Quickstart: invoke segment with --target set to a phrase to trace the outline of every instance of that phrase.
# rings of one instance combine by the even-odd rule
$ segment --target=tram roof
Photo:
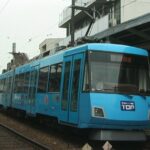
[[[148,51],[147,51],[143,49],[130,46],[114,44],[106,43],[89,43],[91,44],[86,44],[71,48],[70,49],[61,51],[53,55],[45,57],[41,59],[37,60],[34,61],[23,65],[16,68],[15,69],[15,74],[18,74],[27,72],[33,69],[31,69],[31,68],[37,65],[40,65],[40,68],[51,65],[53,64],[62,62],[64,57],[70,56],[75,54],[80,53],[87,51],[92,51],[90,50],[97,51],[110,52],[121,53],[132,54],[144,56],[148,56]],[[6,76],[10,76],[14,73],[13,72],[12,70],[2,74],[2,76],[0,78],[2,78]]]
[[[137,55],[148,56],[148,52],[144,49],[130,46],[124,45],[115,44],[105,43],[93,43],[91,44],[86,44],[76,47],[72,48],[69,50],[65,51],[65,52],[64,56],[72,55],[78,53],[90,50],[97,51],[112,52],[120,53],[133,54]]]

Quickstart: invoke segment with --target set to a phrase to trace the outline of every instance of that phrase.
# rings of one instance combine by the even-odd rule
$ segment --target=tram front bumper
[[[89,136],[91,140],[109,141],[146,141],[146,136],[144,132],[142,131],[132,131],[116,130],[95,130],[97,129],[91,131]]]

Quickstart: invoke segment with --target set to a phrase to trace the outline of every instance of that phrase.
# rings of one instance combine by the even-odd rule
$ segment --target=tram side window
[[[3,80],[1,78],[0,83],[0,92],[3,92]]]
[[[29,72],[26,72],[24,76],[24,93],[28,93],[29,80],[29,76],[30,76]]]
[[[6,91],[5,92],[9,93],[10,87],[9,82],[10,78],[6,78],[6,86],[5,84],[6,88],[5,86]]]
[[[71,109],[71,111],[76,112],[77,110],[77,105],[78,101],[77,103],[78,97],[79,84],[80,70],[81,60],[76,60],[74,64],[74,67],[73,76],[74,74],[73,78],[72,93]]]
[[[2,80],[0,80],[0,92],[2,92]]]
[[[60,90],[61,77],[62,69],[62,63],[60,63],[58,64],[52,65],[50,68],[50,75],[49,88],[49,92],[59,92]]]
[[[71,62],[66,62],[65,65],[64,75],[63,84],[63,92],[61,93],[63,93],[62,97],[62,101],[61,106],[62,110],[67,110],[68,96],[68,90],[69,82],[70,72]]]
[[[41,68],[39,72],[39,76],[38,87],[38,92],[42,93],[46,92],[47,88],[48,78],[48,74],[49,68],[47,67],[43,67],[45,68]]]
[[[15,80],[14,89],[14,93],[17,93],[17,87],[18,79],[18,75],[15,75]]]
[[[6,79],[4,79],[3,84],[3,92],[7,91],[6,90]]]
[[[12,77],[9,77],[8,84],[8,93],[12,92],[11,91],[11,86],[12,82],[10,81],[12,81]]]
[[[19,77],[19,82],[18,93],[24,93],[25,84],[24,83],[25,79],[24,81],[25,74],[20,74]]]
[[[1,92],[4,92],[4,79],[2,79],[1,82]]]
[[[15,91],[14,89],[15,93],[24,93],[24,74],[18,74],[20,75],[16,75],[15,80]]]

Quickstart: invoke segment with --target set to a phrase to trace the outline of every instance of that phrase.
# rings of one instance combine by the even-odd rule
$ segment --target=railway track
[[[30,139],[16,131],[2,124],[0,124],[0,150],[13,150],[11,149],[16,150],[49,150],[51,149],[39,143],[34,141],[31,139]]]
[[[5,114],[0,111],[0,122],[5,125],[8,129],[12,128],[10,132],[17,131],[15,134],[20,137],[20,133],[26,136],[32,138],[28,140],[25,136],[25,138],[21,136],[21,142],[18,143],[18,139],[18,137],[15,141],[10,135],[9,137],[11,138],[4,137],[4,139],[2,135],[1,130],[2,127],[0,123],[0,150],[7,150],[11,149],[16,150],[26,150],[43,149],[47,150],[51,148],[51,149],[56,150],[81,150],[83,146],[87,143],[94,149],[92,150],[103,150],[102,148],[105,142],[93,141],[87,140],[89,139],[84,136],[73,133],[68,130],[64,129],[63,131],[59,131],[51,129],[43,124],[37,124],[39,123],[33,121],[33,119],[31,120],[23,120],[17,119]],[[113,146],[112,150],[150,150],[150,140],[149,140],[145,143],[141,143],[137,142],[133,143],[127,142],[111,142],[109,143]],[[38,142],[41,142],[35,144],[35,142],[31,140],[32,139],[33,139]],[[16,149],[14,143],[17,143],[17,147]],[[5,140],[1,142],[2,138],[3,139]],[[47,144],[47,147],[43,146]],[[4,126],[4,129],[7,130]],[[19,136],[18,134],[17,132],[19,132]],[[10,141],[12,142],[7,142]],[[8,148],[6,147],[9,146]]]

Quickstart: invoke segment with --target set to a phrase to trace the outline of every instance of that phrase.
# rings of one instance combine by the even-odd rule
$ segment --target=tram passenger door
[[[29,91],[28,96],[28,103],[29,107],[28,112],[29,114],[34,115],[36,111],[36,106],[35,108],[36,101],[36,97],[37,83],[38,74],[39,66],[38,65],[33,67],[32,68],[30,74],[30,80],[29,89],[28,93]]]
[[[61,105],[61,114],[60,119],[63,121],[68,122],[73,124],[77,124],[78,123],[78,119],[79,107],[78,108],[79,100],[79,95],[81,87],[81,78],[83,71],[84,54],[77,54],[77,55],[66,57],[68,58],[65,58],[64,66],[63,83],[62,88]]]

